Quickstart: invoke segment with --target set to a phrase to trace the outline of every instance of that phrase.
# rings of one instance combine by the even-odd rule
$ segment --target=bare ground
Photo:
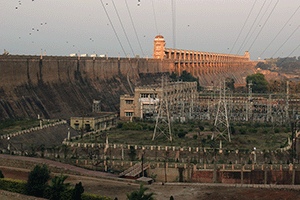
[[[300,191],[296,190],[278,189],[268,189],[246,188],[220,187],[196,186],[185,186],[163,185],[160,183],[153,183],[155,184],[145,186],[149,188],[148,192],[154,192],[157,200],[168,200],[172,194],[175,200],[209,200],[214,199],[219,200],[223,199],[238,200],[250,200],[254,199],[259,200],[293,200],[300,199]],[[93,178],[91,177],[70,175],[66,182],[70,182],[72,186],[81,181],[85,189],[85,192],[89,193],[98,194],[104,196],[108,196],[112,198],[118,197],[118,199],[126,199],[126,194],[138,189],[139,185],[135,183],[111,180],[99,178]],[[10,168],[1,166],[0,168],[6,178],[27,180],[28,172],[26,169]]]

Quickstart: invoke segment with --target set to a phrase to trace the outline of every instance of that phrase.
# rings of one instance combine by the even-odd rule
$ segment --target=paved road
[[[89,170],[78,167],[71,165],[58,162],[47,159],[38,158],[30,157],[19,156],[15,156],[4,154],[0,154],[0,158],[14,159],[19,160],[29,161],[39,163],[44,163],[48,165],[49,166],[65,169],[70,171],[79,173],[83,175],[87,175],[91,176],[109,178],[117,178],[118,176],[118,175],[102,172]]]

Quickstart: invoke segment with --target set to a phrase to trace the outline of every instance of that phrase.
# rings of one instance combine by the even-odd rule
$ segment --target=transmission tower
[[[161,97],[159,103],[159,107],[158,114],[156,119],[156,123],[152,139],[153,140],[157,137],[161,135],[162,135],[166,136],[169,141],[172,141],[172,137],[170,120],[169,109],[168,101],[167,92],[168,85],[164,83],[166,78],[162,77],[162,82]]]
[[[214,127],[214,131],[212,136],[212,140],[216,135],[216,138],[220,136],[221,136],[230,142],[231,142],[231,140],[229,128],[228,116],[227,107],[226,96],[226,92],[225,79],[224,82],[220,80],[220,89],[218,106],[215,120]],[[222,87],[222,82],[223,82],[223,86]],[[227,132],[227,136],[226,138],[226,134]]]

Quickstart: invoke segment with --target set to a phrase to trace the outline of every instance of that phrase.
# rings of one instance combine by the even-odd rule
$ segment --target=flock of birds
[[[34,43],[34,39],[33,38],[34,34],[41,31],[42,30],[42,26],[48,25],[47,24],[47,22],[42,22],[37,26],[32,27],[28,33],[28,35],[32,38],[31,43]],[[22,1],[20,0],[18,1],[18,5],[14,8],[17,10],[21,8],[20,7],[22,6]],[[94,42],[94,39],[90,37],[89,40],[90,42]],[[138,0],[137,5],[138,6],[140,6],[140,0]],[[72,44],[73,48],[75,47],[75,44]],[[110,4],[106,3],[106,7],[107,6]],[[70,41],[66,41],[67,45],[69,42]],[[20,39],[22,39],[20,35],[19,38]],[[31,1],[34,2],[34,0]],[[108,23],[107,25],[109,25]]]

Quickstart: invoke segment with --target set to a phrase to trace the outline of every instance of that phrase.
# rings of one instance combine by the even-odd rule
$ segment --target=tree
[[[79,200],[83,199],[81,197],[81,195],[84,191],[84,189],[81,182],[77,183],[79,184],[76,183],[74,190],[72,192],[72,199],[75,200]]]
[[[256,93],[264,93],[268,91],[268,84],[267,80],[266,80],[264,75],[260,73],[256,73],[258,74],[255,74],[247,76],[246,81],[248,86],[251,80],[253,85],[252,88],[253,92]]]
[[[1,170],[0,171],[0,178],[4,178],[4,176]]]
[[[134,147],[132,146],[130,146],[130,150],[128,154],[132,162],[133,160],[134,162],[136,155],[136,151]]]
[[[29,156],[34,157],[36,156],[36,148],[37,150],[36,146],[33,145],[35,144],[30,144],[30,148],[31,152],[29,155]]]
[[[174,200],[174,197],[172,196],[171,195],[170,200]]]
[[[268,70],[269,66],[270,65],[263,63],[265,62],[258,62],[256,66],[255,67],[255,68],[259,68],[263,70]]]
[[[69,149],[68,145],[64,144],[63,143],[62,148],[64,156],[64,158],[65,160],[69,151]]]
[[[25,187],[25,190],[26,194],[38,197],[43,197],[43,196],[46,186],[47,181],[50,179],[50,170],[49,170],[47,165],[45,164],[42,165],[42,166],[38,164],[38,165],[35,166],[33,170],[29,173],[27,183]]]
[[[68,183],[64,183],[64,182],[68,177],[68,176],[61,174],[61,176],[56,176],[53,178],[52,179],[50,185],[48,189],[49,199],[52,200],[60,200],[64,192],[68,188],[70,184]]]
[[[203,89],[200,85],[199,80],[200,79],[196,78],[185,70],[184,70],[181,75],[181,76],[178,77],[176,73],[172,72],[171,76],[170,74],[170,79],[173,81],[183,80],[181,81],[185,82],[197,82],[197,90],[199,91]]]
[[[43,158],[44,157],[44,153],[46,149],[44,144],[41,144],[38,148],[39,151],[41,151],[41,157]]]
[[[234,84],[235,82],[233,78],[227,77],[225,80],[226,88],[227,88],[233,92],[235,91],[235,87]]]
[[[145,188],[143,184],[141,184],[140,187],[140,189],[136,191],[134,191],[131,193],[130,194],[126,193],[128,200],[155,200],[154,196],[153,198],[154,193],[145,194],[145,192],[150,188]]]

